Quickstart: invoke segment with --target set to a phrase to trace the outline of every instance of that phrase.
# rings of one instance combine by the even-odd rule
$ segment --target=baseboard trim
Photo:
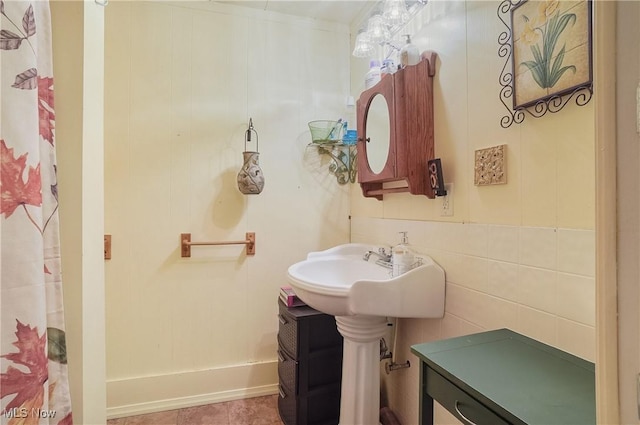
[[[107,381],[107,396],[108,400],[107,415],[108,419],[144,414],[214,403],[277,394],[278,390],[277,362],[273,361],[206,370],[147,377]]]

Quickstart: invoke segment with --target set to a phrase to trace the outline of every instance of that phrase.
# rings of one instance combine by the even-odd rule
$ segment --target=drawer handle
[[[279,321],[282,325],[286,325],[288,322],[285,317],[280,314],[278,314],[278,317]]]
[[[277,352],[278,358],[280,362],[285,362],[285,358],[282,354],[280,350],[277,350]]]
[[[477,424],[466,417],[460,410],[458,406],[459,406],[460,402],[457,400],[455,400],[455,406],[454,406],[456,411],[461,418],[470,425],[477,425]]]
[[[284,399],[285,397],[286,399],[286,395],[283,390],[281,385],[279,385],[278,388],[279,389],[279,393],[280,397]]]

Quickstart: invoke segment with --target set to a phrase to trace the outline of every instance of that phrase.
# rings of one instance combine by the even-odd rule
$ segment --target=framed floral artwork
[[[592,49],[591,0],[523,0],[510,7],[512,43],[512,71],[513,109],[516,110],[541,104],[582,89],[592,87]]]

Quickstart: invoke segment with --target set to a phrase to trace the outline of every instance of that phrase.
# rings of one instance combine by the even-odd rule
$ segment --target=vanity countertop
[[[491,415],[497,415],[504,423],[521,424],[577,424],[584,425],[596,423],[595,406],[595,364],[507,329],[501,329],[460,337],[414,345],[411,351],[421,359],[421,378],[422,404],[428,404],[443,398],[442,405],[466,423],[488,423],[477,419],[484,414],[472,418],[475,403],[478,409],[485,409]],[[433,406],[421,406],[422,424],[432,424]],[[460,399],[467,396],[471,396],[469,404]]]

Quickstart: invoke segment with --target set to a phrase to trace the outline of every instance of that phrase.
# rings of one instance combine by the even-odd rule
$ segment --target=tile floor
[[[282,425],[277,408],[277,395],[245,399],[180,409],[108,420],[106,425]]]

